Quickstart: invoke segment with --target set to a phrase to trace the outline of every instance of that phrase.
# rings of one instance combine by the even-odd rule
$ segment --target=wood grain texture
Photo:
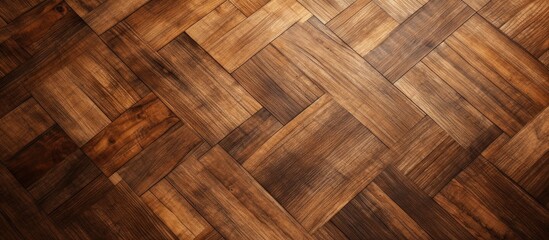
[[[274,46],[285,56],[311,79],[333,96],[335,100],[339,103],[386,144],[391,146],[416,123],[420,120],[424,114],[393,86],[388,82],[363,59],[348,47],[317,20],[312,19],[307,22],[299,23],[295,25],[273,42]],[[317,44],[309,44],[313,41]]]
[[[233,74],[235,78],[242,86],[283,124],[287,123],[316,100],[323,94],[323,90],[316,86],[312,81],[273,46],[268,45],[245,64],[236,70]],[[279,70],[284,68],[284,72]]]
[[[384,151],[386,147],[350,114],[329,97],[321,97],[319,100],[280,130],[254,154],[243,165],[260,184],[308,230],[313,232],[323,224],[372,179],[384,164],[379,158]],[[350,152],[346,149],[356,149]],[[330,196],[340,196],[334,199]],[[339,186],[334,188],[329,186]]]
[[[188,159],[169,175],[168,179],[197,209],[224,237],[229,238],[251,239],[272,238],[290,238],[309,239],[308,235],[304,230],[240,165],[219,147],[215,147],[199,159],[194,158]]]
[[[376,47],[388,37],[392,30],[398,26],[398,22],[396,21],[375,3],[369,0],[357,0],[344,11],[327,24],[329,28],[358,53],[362,56],[365,56],[368,52]]]
[[[299,20],[308,16],[308,11],[302,6],[294,0],[272,0],[258,11],[246,19],[226,33],[218,38],[214,43],[201,45],[205,50],[228,71],[232,72],[288,28]]]
[[[326,23],[328,22],[346,8],[356,0],[331,0],[333,1],[325,0],[298,0],[301,4],[317,17],[321,22]]]
[[[158,50],[171,41],[223,2],[223,0],[214,0],[205,2],[200,0],[159,0],[155,1],[150,1],[132,14],[125,20],[145,42],[147,42],[154,50]],[[116,2],[116,0],[109,0]]]
[[[465,100],[426,66],[422,63],[418,63],[415,67],[411,69],[408,73],[395,84],[399,89],[409,97],[436,122],[444,129],[462,146],[468,150],[479,153],[490,144],[493,140],[499,136],[500,130]]]
[[[241,11],[244,15],[248,17],[254,13],[271,0],[228,0],[229,3],[229,1]]]
[[[434,0],[429,2],[423,7],[412,17],[407,20],[397,27],[384,42],[370,52],[365,58],[370,63],[378,70],[389,80],[394,83],[419,61],[469,18],[474,14],[473,10],[460,0]]]
[[[129,160],[142,151],[180,120],[153,94],[149,94],[138,102],[110,124],[81,148],[106,175],[110,176]]]
[[[9,1],[5,0],[0,2],[0,17],[5,21],[9,23],[10,22],[21,14],[39,4],[43,0],[39,0],[17,1]]]
[[[404,22],[404,21],[429,1],[427,0],[393,0],[389,1],[381,0],[371,0],[382,8],[393,18],[400,23]]]

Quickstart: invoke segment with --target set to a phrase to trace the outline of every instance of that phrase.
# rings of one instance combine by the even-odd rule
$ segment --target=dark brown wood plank
[[[239,68],[232,74],[239,83],[256,99],[283,124],[286,124],[317,99],[323,94],[323,90],[319,88],[303,73],[275,48],[269,45]],[[279,70],[284,69],[284,71]]]
[[[323,96],[279,131],[246,161],[243,165],[259,183],[309,231],[313,232],[330,219],[344,204],[352,199],[380,171],[385,162],[380,158],[387,148],[355,118],[328,96]]]
[[[306,22],[296,24],[273,42],[274,46],[306,75],[310,79],[317,83],[335,98],[334,99],[369,129],[388,146],[394,145],[403,135],[421,119],[424,114],[407,98],[385,79],[361,57],[349,48],[336,36],[316,19],[311,19]]]
[[[180,120],[152,93],[139,101],[118,118],[109,125],[82,147],[82,149],[107,176],[110,176],[129,160],[139,153]]]
[[[261,109],[232,132],[218,144],[236,160],[240,163],[242,163],[252,155],[270,138],[283,126],[270,112],[265,109]]]
[[[43,1],[44,0],[36,0],[20,1],[16,1],[2,0],[4,1],[0,1],[0,16],[4,21],[8,22],[8,23],[12,21],[23,13],[37,5]]]
[[[474,14],[473,10],[460,0],[431,0],[415,14],[396,28],[386,40],[368,54],[365,58],[390,81],[394,83],[410,69],[470,17]]]
[[[320,228],[315,231],[314,236],[315,239],[324,240],[341,240],[348,239],[344,233],[340,230],[330,221],[325,224]]]
[[[7,74],[30,58],[30,55],[12,39],[8,39],[0,43],[0,57],[2,60],[0,63],[0,77],[4,77]]]
[[[291,238],[304,239],[310,238],[304,229],[234,160],[224,151],[220,147],[216,146],[199,159],[193,158],[188,159],[180,165],[168,176],[168,180],[172,183],[177,190],[181,192],[210,223],[226,238],[251,239]]]

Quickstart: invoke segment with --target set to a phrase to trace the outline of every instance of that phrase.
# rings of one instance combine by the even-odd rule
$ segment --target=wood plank
[[[254,13],[270,1],[271,0],[229,0],[235,6],[247,17],[251,16]]]
[[[478,12],[480,10],[488,3],[491,1],[489,0],[462,0],[467,4],[473,9]]]
[[[258,110],[262,107],[226,72],[194,42],[185,34],[181,35],[178,39],[167,46],[161,51],[164,58],[145,45],[125,23],[121,23],[103,36],[105,40],[129,67],[137,74],[176,115],[186,121],[213,146]]]
[[[472,105],[507,134],[512,136],[517,132],[533,117],[529,112],[524,110],[518,99],[514,99],[503,90],[499,88],[472,66],[456,52],[446,44],[444,42],[421,61]]]
[[[32,94],[35,99],[41,104],[50,115],[65,131],[74,141],[79,146],[83,145],[110,123],[109,119],[92,101],[86,94],[71,81],[72,78],[79,78],[66,67],[50,75],[49,78],[33,89]]]
[[[446,40],[447,44],[464,58],[469,63],[500,88],[516,99],[521,99],[521,105],[533,115],[535,115],[545,108],[549,103],[549,72],[546,67],[541,64],[529,54],[479,16],[475,15]]]
[[[110,176],[128,161],[150,145],[154,141],[158,138],[180,120],[152,93],[142,99],[90,140],[82,149],[104,173],[105,175]]]
[[[381,0],[372,0],[383,9],[393,18],[400,23],[403,23],[409,17],[417,11],[424,5],[429,1],[427,0],[393,0],[389,1]]]
[[[4,117],[7,114],[15,109],[26,101],[31,98],[31,93],[27,90],[23,81],[14,81],[4,86],[0,87],[0,117]]]
[[[477,237],[494,238],[545,238],[549,234],[544,226],[549,220],[549,214],[546,209],[541,206],[503,175],[483,158],[478,158],[442,191],[435,199],[440,205],[447,209],[469,231]]]
[[[256,151],[283,126],[270,112],[265,109],[261,109],[223,139],[219,144],[227,152],[236,160],[240,163],[242,163],[252,155]]]
[[[462,146],[466,149],[475,153],[480,153],[495,139],[500,135],[500,130],[465,100],[426,66],[422,63],[418,63],[415,67],[410,70],[407,74],[394,84],[409,97],[439,125]]]
[[[226,1],[186,30],[186,33],[197,42],[200,46],[209,46],[215,43],[220,38],[243,21],[247,17],[239,9],[237,3],[234,5],[230,2],[238,2],[236,1]],[[252,3],[258,3],[262,1],[248,1]],[[243,0],[242,2],[247,2],[247,0]]]
[[[72,153],[77,150],[77,146],[58,125],[54,125],[13,157],[3,162],[8,169],[12,172],[15,177],[24,187],[28,187],[55,166]]]
[[[199,159],[194,158],[188,159],[180,165],[169,175],[168,179],[178,191],[182,193],[209,222],[226,238],[251,239],[293,238],[306,239],[310,238],[303,228],[244,170],[240,165],[217,145]]]
[[[36,182],[27,188],[29,192],[35,200],[37,205],[46,213],[50,213],[82,189],[95,178],[101,174],[99,170],[87,156],[82,151],[78,150],[71,154],[45,174]]]
[[[398,22],[396,21],[375,3],[368,0],[358,0],[327,24],[329,28],[358,53],[363,56],[383,42],[388,37],[392,30],[398,26]]]
[[[0,209],[2,222],[9,222],[11,227],[17,229],[19,233],[27,239],[66,239],[63,235],[47,216],[35,206],[32,198],[3,165],[0,165]]]
[[[317,20],[312,19],[307,22],[296,24],[273,42],[274,46],[306,75],[310,79],[317,83],[347,110],[387,145],[392,146],[397,141],[425,115],[414,104],[387,81],[363,59],[349,48]]]
[[[22,14],[28,10],[32,8],[42,2],[42,0],[30,0],[26,1],[0,1],[0,17],[5,21],[9,23]]]
[[[12,39],[7,40],[0,43],[0,57],[2,60],[0,63],[0,77],[3,77],[30,58],[30,55],[16,42]]]
[[[432,199],[392,167],[389,167],[379,175],[374,181],[375,184],[425,231],[434,239],[444,238],[465,239],[474,239],[456,220]]]
[[[157,0],[149,2],[129,16],[125,21],[134,29],[137,34],[155,50],[160,49],[179,35],[219,5],[225,1],[221,0],[213,0],[205,2],[201,0]],[[110,0],[116,2],[116,0]]]
[[[101,0],[101,2],[93,2],[98,0],[87,1],[77,0],[67,0],[67,2],[90,27],[98,34],[102,34],[145,4],[150,0],[128,0],[124,1],[110,0]]]
[[[212,43],[207,45],[201,45],[204,49],[228,71],[232,72],[263,48],[288,28],[301,19],[306,19],[309,15],[308,11],[302,6],[294,0],[272,0],[258,11],[250,16]]]
[[[101,175],[72,198],[52,213],[52,217],[58,226],[59,226],[72,238],[99,239],[135,239],[140,238],[151,239],[155,238],[168,239],[176,239],[172,232],[165,226],[131,190],[123,181],[113,186],[105,176]]]
[[[119,175],[123,178],[137,195],[141,195],[178,165],[187,154],[195,150],[200,151],[200,145],[203,141],[192,130],[188,125],[178,122],[164,134],[128,162],[118,171]]]
[[[179,239],[201,239],[213,233],[213,235],[219,234],[193,207],[167,180],[163,179],[153,186],[149,191],[142,195],[142,199],[169,228],[177,235]]]
[[[434,0],[429,2],[414,15],[396,28],[385,41],[366,55],[366,60],[370,63],[378,70],[389,80],[394,83],[418,62],[469,18],[474,14],[473,10],[460,0]]]
[[[0,161],[6,160],[15,154],[25,146],[44,132],[54,124],[53,120],[49,116],[37,102],[32,97],[0,119]]]
[[[298,0],[299,2],[319,19],[324,24],[328,22],[342,11],[352,4],[355,0],[331,0],[333,1],[327,0]]]
[[[316,231],[314,233],[314,237],[315,239],[324,240],[343,240],[348,239],[346,235],[340,230],[330,221],[325,224],[320,228]]]
[[[489,22],[496,27],[500,27],[514,17],[518,13],[534,0],[517,0],[507,3],[499,1],[491,1],[482,9],[479,12],[480,15]]]
[[[258,182],[309,231],[313,232],[326,222],[361,190],[384,166],[385,162],[380,158],[387,148],[357,120],[350,114],[329,97],[322,97],[280,130],[246,161],[243,165]]]
[[[234,72],[233,75],[238,82],[256,99],[284,125],[290,121],[322,95],[323,91],[314,84],[311,80],[276,49],[269,45],[261,51]],[[279,70],[284,68],[284,72]]]
[[[547,108],[537,116],[518,133],[514,136],[496,153],[489,159],[495,166],[521,186],[533,196],[541,199],[545,199],[547,181],[549,177],[544,166],[548,164],[549,140],[549,108]]]

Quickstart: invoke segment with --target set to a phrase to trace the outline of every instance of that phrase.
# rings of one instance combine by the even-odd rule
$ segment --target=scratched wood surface
[[[0,0],[0,239],[428,239],[549,239],[549,1],[543,0],[59,0]]]

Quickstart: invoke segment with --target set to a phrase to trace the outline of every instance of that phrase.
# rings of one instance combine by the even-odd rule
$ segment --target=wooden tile
[[[270,112],[265,109],[261,109],[223,139],[219,144],[227,152],[236,160],[240,163],[242,163],[252,155],[256,151],[283,126]]]
[[[456,52],[443,42],[442,44],[421,61],[472,105],[507,134],[512,136],[522,128],[533,116],[521,106],[520,99],[512,99],[512,92],[507,93],[503,90],[499,88],[487,78],[479,72]]]
[[[418,63],[415,67],[410,70],[405,76],[394,84],[409,97],[439,125],[445,130],[462,146],[467,150],[479,153],[490,144],[493,140],[499,136],[500,130],[495,126],[485,117],[466,101],[426,66],[422,63]]]
[[[219,66],[194,42],[185,34],[181,35],[178,39],[164,48],[161,52],[166,59],[145,46],[126,24],[119,24],[113,30],[106,33],[104,38],[114,50],[129,66],[156,94],[178,116],[187,122],[207,140],[210,144],[214,145],[253,114],[260,109],[260,105],[239,86],[234,79]]]
[[[537,59],[548,68],[549,68],[549,50],[545,52],[542,56]]]
[[[549,214],[546,210],[499,172],[483,158],[479,158],[474,162],[444,189],[435,199],[440,205],[446,209],[473,235],[477,238],[542,238],[547,237],[547,229],[543,227],[549,220]]]
[[[14,81],[0,88],[0,118],[3,117],[10,112],[16,109],[20,105],[27,101],[31,96],[30,92],[27,90],[23,81],[19,80],[20,81]]]
[[[319,88],[303,73],[275,48],[269,45],[261,51],[232,74],[236,80],[256,99],[283,124],[287,123],[322,95],[323,91]],[[284,68],[284,72],[279,70]]]
[[[313,232],[331,218],[338,210],[367,184],[381,169],[384,164],[379,158],[387,148],[349,113],[329,97],[322,97],[285,126],[270,139],[252,156],[243,165],[258,182],[309,231]]]
[[[163,222],[169,227],[171,231],[175,233],[179,239],[201,239],[209,235],[220,235],[193,207],[167,180],[163,179],[156,184],[151,190],[142,195],[142,199]]]
[[[32,198],[21,186],[17,181],[3,165],[0,165],[0,210],[2,214],[0,214],[0,221],[10,225],[11,231],[15,231],[25,238],[28,239],[63,239],[65,238],[61,232],[52,222],[48,217],[35,206]],[[9,237],[9,231],[4,236],[4,229],[2,229],[2,237]]]
[[[12,156],[49,128],[53,126],[54,122],[38,103],[32,98],[31,98],[0,119],[0,161],[6,160]]]
[[[11,158],[4,161],[5,166],[10,170],[17,179],[24,187],[28,187],[56,165],[72,153],[77,150],[77,146],[58,125],[54,125],[25,148]]]
[[[97,34],[101,34],[109,29],[138,9],[143,5],[150,0],[127,0],[125,1],[109,0],[91,0],[84,1],[80,0],[67,0],[67,2],[78,14]]]
[[[494,28],[480,16],[475,15],[446,40],[447,44],[464,58],[469,63],[501,89],[505,89],[506,93],[516,99],[520,99],[520,104],[534,116],[549,104],[549,71],[541,64],[525,51]]]
[[[225,1],[221,0],[213,0],[205,2],[201,0],[157,0],[149,2],[129,16],[125,21],[134,29],[137,34],[155,50],[158,50],[167,44],[219,5]]]
[[[200,46],[210,46],[216,42],[220,38],[243,21],[246,17],[236,6],[231,3],[233,1],[226,1],[208,14],[199,21],[187,29],[186,33],[197,42]],[[251,3],[262,2],[260,1],[248,1]],[[246,0],[239,2],[248,2]]]
[[[493,25],[498,28],[510,20],[529,4],[535,0],[517,0],[510,2],[494,1],[490,1],[484,8],[479,11],[479,14],[485,19]]]
[[[547,172],[542,170],[548,170],[542,166],[547,164],[549,159],[547,155],[549,151],[549,140],[547,136],[549,136],[549,108],[547,108],[537,116],[520,131],[514,136],[496,153],[489,159],[496,167],[520,185],[533,196],[542,198],[545,193],[548,177]]]
[[[346,235],[337,228],[339,227],[335,226],[331,221],[325,224],[314,233],[314,237],[315,239],[324,240],[341,240],[348,239]]]
[[[192,130],[188,125],[179,122],[159,138],[142,151],[135,157],[123,166],[118,172],[122,178],[126,181],[133,191],[139,195],[141,195],[178,165],[187,154],[197,148],[202,141]]]
[[[334,1],[326,0],[298,0],[301,4],[317,17],[321,22],[326,23],[328,22],[346,8],[356,0],[332,0]]]
[[[55,73],[33,90],[32,94],[51,116],[65,131],[74,141],[79,146],[83,145],[110,123],[109,119],[92,101],[86,94],[70,80],[77,77],[69,69],[63,68]]]
[[[398,26],[398,22],[397,22],[375,3],[368,0],[358,0],[327,24],[327,26],[358,53],[362,56],[365,56],[368,52],[376,47],[388,37],[392,30]]]
[[[390,146],[400,139],[403,135],[421,119],[424,114],[406,97],[387,81],[363,59],[349,48],[317,20],[312,19],[307,22],[296,24],[273,42],[274,46],[306,75],[310,79],[318,84],[329,93],[348,111],[385,143]]]
[[[89,141],[82,149],[104,173],[105,175],[110,176],[129,160],[139,153],[180,120],[152,93],[151,93],[134,105]]]
[[[155,238],[168,239],[176,239],[172,232],[167,228],[129,188],[123,181],[116,185],[112,185],[110,181],[104,176],[100,175],[75,196],[54,211],[51,215],[57,225],[61,227],[67,234],[71,238],[102,239],[109,239],[113,238],[122,239],[135,239],[140,238],[151,239]]]
[[[250,16],[271,0],[228,0],[233,4],[246,16]]]
[[[258,11],[243,21],[212,43],[201,45],[204,49],[228,71],[232,72],[288,28],[301,19],[307,19],[309,12],[294,0],[272,0]]]
[[[460,0],[434,0],[429,2],[412,17],[397,27],[383,43],[368,53],[365,58],[370,63],[378,70],[389,80],[394,83],[419,61],[469,18],[475,12]]]
[[[408,215],[430,236],[434,239],[444,238],[467,239],[475,239],[468,233],[463,226],[458,223],[455,219],[427,195],[425,194],[396,170],[390,166],[378,176],[374,181],[376,185]]]
[[[372,0],[383,9],[393,18],[400,23],[404,22],[405,20],[417,11],[424,5],[429,1],[427,0],[393,0],[389,1],[383,0]]]
[[[462,0],[467,4],[473,9],[476,11],[478,11],[482,9],[486,4],[490,2],[490,0]]]
[[[3,0],[5,1],[0,1],[0,17],[5,21],[9,23],[22,14],[28,10],[32,8],[42,2],[44,0],[39,0],[17,1],[13,1]]]
[[[287,238],[306,239],[310,238],[303,228],[244,170],[241,166],[224,151],[220,147],[216,146],[199,159],[194,158],[188,159],[180,165],[169,175],[168,179],[183,196],[190,201],[203,216],[226,238],[239,238],[264,239],[278,238],[283,239]]]
[[[27,188],[29,192],[35,200],[38,206],[47,213],[50,213],[59,206],[82,189],[95,178],[101,174],[99,170],[87,156],[82,151],[78,150],[71,154],[45,174],[36,182]]]
[[[2,60],[0,63],[0,77],[4,76],[23,63],[31,56],[16,42],[12,39],[8,39],[0,44],[0,57]]]

